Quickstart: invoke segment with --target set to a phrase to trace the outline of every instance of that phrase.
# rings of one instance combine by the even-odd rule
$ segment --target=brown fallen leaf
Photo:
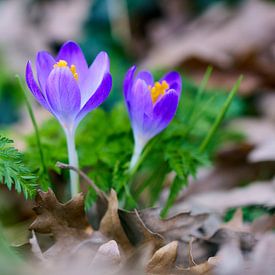
[[[38,216],[30,226],[29,229],[39,233],[47,234],[51,233],[55,240],[55,244],[51,247],[43,254],[45,258],[53,258],[58,255],[59,257],[63,255],[62,251],[72,251],[74,247],[75,247],[84,240],[90,238],[93,231],[90,225],[88,224],[84,210],[84,199],[83,194],[79,194],[65,204],[59,203],[51,189],[47,192],[38,191],[35,201],[36,203],[34,210]]]
[[[121,224],[128,238],[133,245],[137,247],[140,246],[148,246],[148,245],[152,246],[153,250],[154,251],[159,248],[163,245],[165,244],[163,236],[162,236],[156,232],[154,232],[147,227],[144,222],[141,218],[138,212],[139,211],[129,212],[121,209],[118,211],[121,223]]]
[[[108,208],[100,223],[99,231],[108,238],[113,239],[122,247],[123,251],[130,251],[134,248],[133,247],[126,235],[122,226],[120,220],[118,213],[118,203],[117,196],[114,190],[111,190],[110,195],[108,201]]]
[[[190,275],[214,275],[213,270],[217,264],[218,262],[218,258],[216,257],[210,257],[208,260],[201,264],[192,266],[188,268],[184,268],[178,267],[177,268],[178,273],[175,274]]]
[[[101,245],[98,249],[91,263],[88,268],[91,270],[97,270],[98,273],[107,275],[108,274],[113,274],[118,270],[120,269],[120,265],[121,259],[119,249],[117,243],[113,240],[110,241]]]
[[[204,223],[208,219],[209,215],[208,213],[194,214],[189,211],[181,213],[166,219],[160,219],[159,217],[160,209],[147,209],[139,211],[139,215],[149,229],[165,237],[165,239],[169,241],[175,240],[183,240],[190,241],[191,237]]]
[[[175,263],[177,255],[178,243],[177,241],[174,241],[162,247],[154,253],[147,266],[147,273],[150,274],[168,274],[171,269],[173,268],[173,264]]]

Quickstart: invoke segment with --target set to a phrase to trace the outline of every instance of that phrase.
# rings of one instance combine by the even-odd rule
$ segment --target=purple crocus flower
[[[56,58],[44,51],[38,52],[36,60],[36,65],[37,81],[35,80],[30,61],[26,65],[26,81],[30,90],[38,102],[56,117],[62,126],[66,134],[69,156],[69,161],[71,165],[78,166],[75,148],[74,139],[75,131],[80,121],[91,111],[100,105],[106,99],[110,92],[112,84],[112,80],[110,72],[110,64],[108,55],[104,52],[99,53],[89,68],[81,48],[74,41],[69,41],[62,46]],[[78,178],[75,172],[71,172],[71,180],[76,182],[72,188],[72,194],[77,193]]]
[[[147,71],[141,71],[135,76],[136,67],[134,66],[129,69],[126,75],[124,82],[124,97],[132,125],[135,143],[135,147],[132,159],[130,165],[130,170],[134,167],[143,149],[147,142],[167,127],[173,118],[176,112],[181,92],[181,78],[178,72],[170,72],[163,76],[159,81],[154,83],[154,81],[151,73]]]

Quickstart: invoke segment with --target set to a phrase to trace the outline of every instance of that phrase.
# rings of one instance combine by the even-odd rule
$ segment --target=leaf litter
[[[264,239],[269,238],[272,244],[274,237],[270,232],[271,225],[261,232],[257,230],[257,220],[250,224],[244,223],[242,210],[238,209],[233,217],[229,222],[216,224],[213,234],[208,234],[204,227],[213,213],[195,214],[191,211],[178,214],[165,219],[159,219],[160,208],[152,208],[135,211],[127,211],[119,208],[116,194],[114,190],[109,193],[107,209],[101,219],[98,230],[93,229],[89,223],[85,213],[83,195],[79,194],[68,202],[63,204],[58,201],[50,189],[48,192],[38,191],[34,211],[38,215],[30,227],[32,234],[30,241],[36,264],[35,274],[44,274],[42,270],[56,274],[73,274],[77,272],[83,274],[244,274],[245,270],[254,270],[256,261],[263,261],[264,247],[269,244]],[[42,251],[39,244],[39,234],[52,234],[55,243],[46,251]],[[96,202],[99,206],[106,203],[102,197]],[[269,265],[273,263],[268,255]]]

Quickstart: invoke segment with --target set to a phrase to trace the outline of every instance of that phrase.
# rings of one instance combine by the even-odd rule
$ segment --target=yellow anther
[[[70,68],[71,71],[74,75],[76,73],[76,69],[75,65],[71,65]]]
[[[78,81],[78,73],[77,73],[73,74],[73,75],[76,81],[77,79]]]
[[[164,80],[160,83],[161,82],[155,82],[154,86],[152,88],[149,84],[148,89],[150,90],[151,94],[151,98],[153,103],[155,103],[158,99],[160,96],[165,94],[165,92],[169,87],[168,83]]]
[[[54,63],[54,68],[61,67],[67,67],[67,62],[64,60],[59,60],[55,65]]]
[[[64,60],[60,60],[56,63],[55,63],[53,67],[55,68],[62,67],[68,67],[68,63]],[[74,80],[78,80],[78,73],[76,71],[76,66],[72,64],[69,69],[70,69],[71,73],[72,71],[73,77],[76,79]]]
[[[78,80],[78,73],[76,71],[76,66],[75,65],[71,65],[70,68],[71,71],[75,79]]]

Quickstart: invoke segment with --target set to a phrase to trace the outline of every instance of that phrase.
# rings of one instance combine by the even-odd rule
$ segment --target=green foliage
[[[76,134],[76,144],[79,156],[80,169],[84,170],[100,189],[107,192],[112,188],[116,189],[120,201],[133,206],[135,200],[141,202],[141,206],[152,206],[157,202],[166,180],[167,174],[174,170],[176,176],[171,185],[170,195],[163,211],[167,212],[182,188],[187,184],[190,176],[195,176],[199,167],[207,164],[209,159],[221,142],[230,135],[225,135],[223,131],[219,129],[212,134],[211,141],[203,152],[199,150],[201,143],[206,136],[223,106],[227,95],[221,91],[201,92],[198,98],[198,87],[185,78],[182,96],[176,116],[168,128],[152,140],[146,147],[143,153],[141,164],[135,174],[129,176],[128,167],[133,148],[133,138],[128,116],[123,102],[118,103],[109,111],[98,108],[88,115],[81,123]],[[54,166],[57,161],[68,163],[65,136],[56,119],[51,119],[40,128],[41,142],[44,153],[45,162],[48,169],[60,173],[60,169]],[[38,169],[39,159],[39,152],[36,145],[35,134],[27,138],[28,145],[26,155],[32,170]],[[234,99],[225,117],[225,121],[238,115],[243,109],[242,102],[238,99]],[[96,196],[93,190],[89,188],[86,198],[86,209],[94,202]],[[57,178],[63,181],[67,179],[63,177]],[[146,195],[150,199],[143,200]],[[59,184],[55,180],[54,185]]]
[[[0,125],[4,126],[17,121],[19,117],[19,111],[18,107],[22,102],[23,97],[22,96],[18,91],[18,86],[16,82],[15,83],[14,78],[12,74],[6,70],[6,66],[4,66],[3,61],[0,56]]]
[[[124,183],[120,182],[122,178],[121,176],[127,168],[127,163],[131,155],[133,144],[129,120],[123,104],[118,104],[109,113],[100,108],[95,110],[86,117],[81,123],[76,134],[76,146],[78,151],[80,168],[84,170],[88,175],[103,191],[108,191],[112,187],[119,191]],[[57,161],[68,163],[65,137],[62,129],[56,120],[52,118],[43,125],[40,129],[41,142],[43,149],[46,166],[51,170],[60,173],[60,169],[55,166]],[[40,162],[39,152],[37,148],[35,134],[27,138],[28,148],[25,154],[28,161],[33,170],[37,169]],[[89,188],[86,204],[87,208],[95,197],[93,190]]]
[[[254,220],[259,218],[264,215],[270,215],[270,216],[274,215],[275,211],[275,208],[269,208],[262,206],[256,205],[252,205],[250,206],[242,207],[243,217],[244,222],[253,222]],[[231,208],[225,213],[224,220],[226,222],[230,221],[233,217],[235,212],[236,212],[236,208]]]
[[[176,175],[172,183],[171,184],[169,196],[164,207],[162,211],[162,216],[166,216],[168,211],[173,204],[177,196],[184,186],[188,185],[188,178],[191,176],[196,178],[197,170],[198,168],[208,163],[207,157],[195,149],[189,148],[175,148],[175,147],[166,152],[166,159],[169,165],[171,171],[175,171]]]
[[[30,197],[31,199],[35,195],[36,191],[36,185],[35,181],[36,177],[32,175],[30,170],[23,162],[23,156],[18,150],[10,145],[14,142],[6,137],[0,136],[0,182],[4,183],[10,190],[14,184],[14,186],[16,191],[19,193],[23,192],[26,199]]]

